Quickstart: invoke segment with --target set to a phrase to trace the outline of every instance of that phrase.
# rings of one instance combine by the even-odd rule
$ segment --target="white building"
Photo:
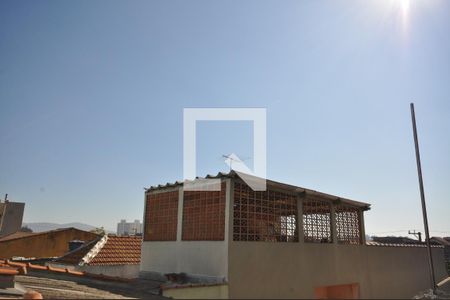
[[[117,226],[117,234],[118,236],[137,235],[141,235],[142,233],[142,223],[138,220],[133,221],[135,222],[128,222],[124,219],[123,218]]]
[[[372,244],[365,241],[364,213],[370,209],[370,204],[356,201],[270,180],[266,181],[267,191],[255,191],[243,180],[250,178],[247,174],[241,178],[240,173],[233,171],[227,174],[220,173],[216,176],[208,175],[206,179],[217,179],[221,183],[218,191],[201,191],[185,190],[182,182],[151,187],[146,190],[142,252],[140,270],[155,277],[167,274],[177,282],[177,276],[188,283],[183,289],[167,287],[163,288],[163,295],[176,297],[197,298],[206,294],[211,298],[304,298],[308,299],[369,298],[382,299],[409,298],[430,287],[427,259],[427,250],[425,245]],[[432,248],[436,280],[441,281],[448,277],[444,262],[444,248],[436,246]],[[189,284],[196,289],[186,289]],[[200,289],[199,282],[206,285]]]

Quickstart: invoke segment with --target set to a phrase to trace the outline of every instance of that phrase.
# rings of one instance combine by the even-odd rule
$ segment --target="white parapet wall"
[[[218,277],[226,279],[228,272],[228,252],[227,243],[223,241],[174,241],[172,242],[144,242],[142,245],[142,252],[141,271],[145,271],[158,272],[163,274],[168,273],[177,273],[182,272],[195,275],[205,275]]]
[[[76,269],[90,273],[97,274],[101,274],[114,277],[118,277],[128,279],[133,279],[139,277],[140,267],[138,264],[130,264],[126,265],[94,265],[92,266],[88,265],[80,266]]]
[[[140,273],[140,264],[112,265],[71,265],[60,263],[54,262],[50,262],[45,265],[47,265],[58,268],[66,268],[70,270],[80,271],[95,274],[100,274],[108,276],[124,278],[125,279],[131,279],[138,278]]]

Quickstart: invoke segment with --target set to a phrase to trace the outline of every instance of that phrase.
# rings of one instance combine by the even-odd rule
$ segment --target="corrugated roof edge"
[[[387,247],[416,247],[425,248],[428,246],[425,244],[417,244],[399,243],[383,243],[372,241],[366,241],[366,245],[368,246]],[[445,246],[439,245],[431,245],[432,248],[442,248]]]
[[[301,187],[279,182],[267,179],[267,184],[280,187],[282,189],[289,190],[298,193],[304,193],[328,199],[336,203],[343,203],[362,208],[364,210],[370,210],[370,204],[363,202],[349,199],[325,193]],[[212,175],[208,174],[205,178],[200,177],[196,177],[196,179],[216,179],[238,177],[242,180],[242,176],[238,171],[233,170],[228,173],[220,172],[216,175]],[[147,189],[145,189],[146,192],[169,188],[178,186],[183,185],[184,181],[176,181],[173,183],[169,183],[169,182],[164,185],[151,186]],[[245,174],[246,178],[252,175]],[[253,176],[251,177],[258,178],[260,177]]]

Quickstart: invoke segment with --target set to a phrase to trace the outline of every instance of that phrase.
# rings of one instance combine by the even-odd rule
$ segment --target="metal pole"
[[[433,293],[436,294],[436,282],[435,278],[433,261],[431,249],[429,231],[427,215],[424,189],[423,182],[421,165],[419,147],[417,131],[415,115],[414,106],[413,102],[410,104],[413,130],[415,145],[416,159],[420,190],[422,210],[425,233],[426,244],[428,251],[428,258],[431,278],[432,284]]]

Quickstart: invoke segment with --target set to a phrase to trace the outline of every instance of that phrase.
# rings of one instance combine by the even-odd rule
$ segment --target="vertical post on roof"
[[[304,243],[303,214],[303,202],[305,197],[305,193],[304,191],[302,192],[297,194],[297,219],[296,217],[297,225],[296,223],[297,229],[297,234],[298,242],[300,243]]]
[[[225,226],[228,226],[228,240],[226,235],[225,237],[228,244],[229,245],[233,240],[234,242],[234,204],[235,188],[234,190],[235,184],[235,179],[232,175],[229,179],[227,186],[227,190],[229,195],[228,199],[228,203],[225,204],[229,207],[225,209],[227,213],[228,210],[228,222],[229,223],[225,222]],[[224,232],[227,233],[227,231]]]
[[[425,233],[426,242],[428,253],[428,259],[432,284],[433,293],[435,294],[436,290],[436,282],[435,278],[433,261],[431,249],[429,231],[427,215],[426,207],[424,190],[422,174],[420,155],[416,123],[414,105],[412,102],[410,105],[412,121],[413,131],[415,146],[416,159],[418,175],[421,200],[423,218]]]
[[[330,207],[330,221],[331,239],[331,243],[336,244],[338,244],[338,237],[336,219],[336,207],[334,202],[332,201],[331,200]]]
[[[359,224],[358,224],[360,231],[360,241],[359,241],[362,245],[366,245],[366,234],[365,229],[364,214],[364,210],[362,209],[361,208],[358,212],[360,217],[359,220]]]
[[[177,217],[177,230],[176,241],[182,241],[183,239],[182,235],[183,229],[183,218],[184,198],[184,185],[180,185],[178,188],[178,198]]]

